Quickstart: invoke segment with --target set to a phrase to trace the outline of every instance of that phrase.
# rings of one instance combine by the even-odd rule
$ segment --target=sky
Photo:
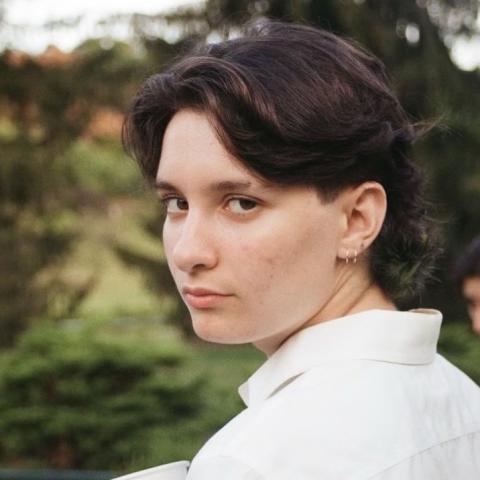
[[[65,51],[69,51],[87,38],[104,36],[108,35],[120,39],[126,39],[131,33],[127,24],[119,24],[115,28],[98,25],[98,21],[111,15],[119,13],[134,13],[154,14],[167,11],[181,6],[202,4],[206,0],[3,0],[6,8],[5,17],[7,24],[27,27],[27,29],[4,27],[0,41],[0,50],[7,47],[26,51],[34,54],[43,52],[49,44],[54,44]],[[473,40],[459,38],[454,41],[451,50],[453,59],[457,65],[466,70],[471,70],[480,66],[480,36]],[[75,27],[57,28],[53,30],[47,30],[42,26],[47,22],[62,20],[72,21],[79,16],[83,17]],[[166,32],[167,41],[169,33],[174,35],[174,32]]]
[[[3,0],[5,8],[5,19],[7,26],[2,33],[0,49],[7,47],[26,51],[32,53],[42,53],[49,44],[53,44],[65,51],[69,51],[87,38],[104,36],[107,31],[105,27],[99,26],[98,21],[114,14],[129,13],[155,14],[173,9],[181,6],[202,4],[206,0]],[[75,27],[57,28],[50,30],[43,28],[44,23],[60,20],[73,21],[79,16],[83,16]],[[113,32],[111,27],[107,30],[113,37],[121,39],[128,37],[129,31],[126,25],[119,25]],[[7,25],[23,26],[28,28],[12,28]]]

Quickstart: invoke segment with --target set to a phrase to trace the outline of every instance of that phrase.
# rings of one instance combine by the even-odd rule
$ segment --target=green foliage
[[[119,111],[131,94],[130,88],[132,76],[138,74],[138,64],[129,46],[115,43],[110,49],[102,49],[97,41],[84,44],[69,60],[55,63],[43,62],[27,57],[17,57],[12,52],[6,51],[0,54],[0,148],[2,155],[0,166],[0,266],[2,273],[0,284],[0,347],[11,346],[20,332],[35,318],[51,315],[53,309],[58,316],[68,315],[80,297],[84,297],[90,286],[90,282],[75,286],[61,281],[55,269],[69,255],[76,233],[74,225],[58,228],[66,217],[70,218],[96,193],[118,193],[127,191],[134,174],[119,163],[118,169],[112,164],[119,159],[119,146],[102,148],[98,142],[93,149],[77,140],[87,135],[90,122],[101,108]],[[63,296],[62,302],[56,301],[58,296]]]
[[[92,330],[53,326],[34,328],[23,335],[16,348],[4,354],[0,376],[0,451],[4,461],[14,458],[27,460],[45,467],[106,469],[121,469],[132,463],[136,457],[149,450],[153,429],[172,427],[198,415],[202,407],[204,383],[202,375],[192,370],[184,351],[174,347],[157,346],[148,341],[123,337],[111,338]]]
[[[439,345],[439,352],[441,353],[479,385],[480,385],[480,338],[474,334],[466,323],[453,323],[446,324],[442,327]]]
[[[47,311],[51,300],[62,291],[62,285],[60,280],[56,278],[52,270],[50,278],[40,278],[46,264],[52,269],[57,267],[70,244],[73,234],[73,229],[68,216],[35,216],[27,211],[18,211],[13,208],[0,209],[0,252],[0,270],[2,274],[0,278],[0,346],[10,345],[21,331],[28,326],[28,319],[33,315],[39,315]]]
[[[143,190],[143,183],[140,173],[124,154],[118,139],[112,140],[107,139],[99,141],[80,139],[71,145],[64,155],[64,159],[66,170],[64,178],[75,188],[97,194],[102,193],[111,197],[122,195],[134,195]]]
[[[177,289],[173,281],[167,264],[164,259],[155,258],[138,252],[121,244],[115,245],[115,251],[119,258],[128,266],[140,269],[145,277],[147,287],[163,297],[171,300],[171,307],[167,313],[168,317],[170,323],[180,328],[187,338],[195,335],[192,329],[190,315],[184,303],[181,299]],[[153,234],[155,226],[157,227],[162,222],[154,222],[150,224],[149,233]]]

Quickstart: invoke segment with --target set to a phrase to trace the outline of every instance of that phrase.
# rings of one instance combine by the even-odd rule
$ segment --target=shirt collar
[[[247,406],[253,406],[266,399],[295,377],[303,373],[309,369],[326,361],[338,360],[361,359],[412,365],[429,364],[434,358],[442,319],[442,315],[439,311],[431,309],[419,309],[409,311],[379,310],[369,310],[323,322],[301,330],[286,341],[239,389],[239,394]]]

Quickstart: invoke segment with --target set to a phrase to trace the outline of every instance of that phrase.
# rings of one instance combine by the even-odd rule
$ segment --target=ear
[[[342,199],[342,208],[344,215],[344,227],[339,245],[338,257],[344,259],[354,259],[368,248],[373,242],[378,235],[381,229],[385,218],[387,207],[387,200],[386,193],[383,187],[379,182],[369,181],[354,187],[349,188],[341,193]]]

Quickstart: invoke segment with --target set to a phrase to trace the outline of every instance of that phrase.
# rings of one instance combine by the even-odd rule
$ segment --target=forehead
[[[238,177],[252,181],[261,182],[247,167],[229,153],[221,143],[213,126],[206,114],[199,112],[185,109],[176,113],[167,126],[163,139],[159,164],[157,175],[157,179],[164,179],[164,177],[174,177],[184,180],[190,178],[200,178],[214,174],[234,175]]]
[[[167,126],[163,139],[160,158],[155,183],[158,190],[177,190],[183,193],[195,191],[220,193],[233,190],[245,192],[269,193],[286,204],[294,195],[314,195],[316,200],[320,201],[318,193],[312,186],[284,185],[269,181],[258,175],[230,153],[226,149],[221,142],[214,127],[206,114],[194,110],[184,109],[176,113]]]

